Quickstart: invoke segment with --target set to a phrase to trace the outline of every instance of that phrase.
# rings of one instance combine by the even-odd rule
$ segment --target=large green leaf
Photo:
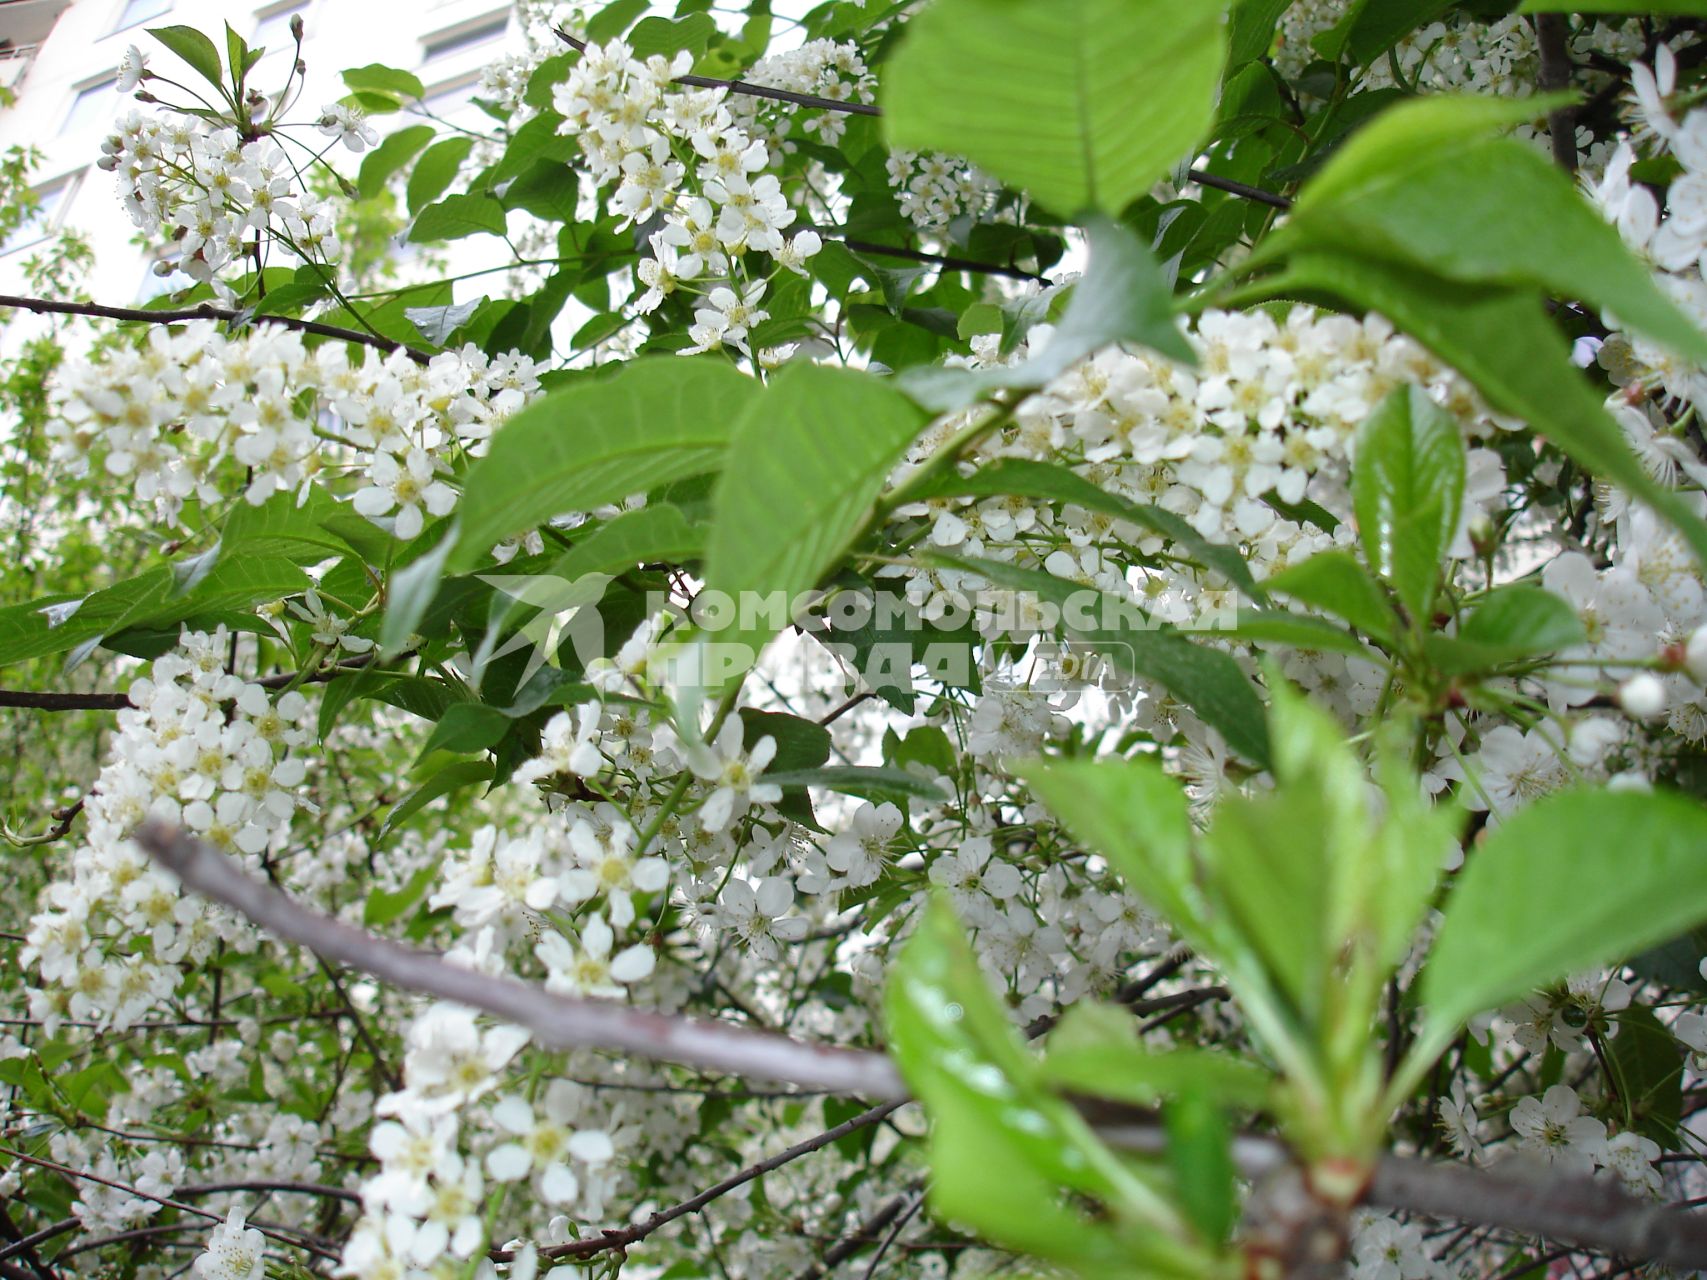
[[[1591,473],[1613,482],[1656,509],[1678,528],[1701,560],[1707,563],[1707,525],[1682,496],[1655,483],[1634,455],[1600,397],[1570,363],[1568,342],[1548,318],[1538,295],[1506,289],[1472,289],[1405,266],[1346,253],[1307,252],[1293,255],[1284,274],[1263,284],[1263,293],[1294,296],[1297,290],[1320,290],[1380,312],[1473,382],[1495,410],[1522,418]]]
[[[1354,556],[1342,549],[1319,553],[1268,578],[1264,584],[1267,589],[1321,609],[1350,623],[1372,639],[1392,644],[1398,623],[1392,607],[1380,588]]]
[[[910,22],[905,41],[889,65],[882,90],[886,129],[893,146],[962,154],[1011,185],[1023,187],[1058,214],[1075,215],[1094,208],[1116,215],[1195,145],[1211,120],[1225,54],[1225,4],[1215,0],[938,0]]]
[[[1536,585],[1521,583],[1497,589],[1482,600],[1453,637],[1430,635],[1424,640],[1428,657],[1439,670],[1450,673],[1492,668],[1501,664],[1543,656],[1585,642],[1585,627],[1575,609],[1562,598]]]
[[[1648,269],[1625,248],[1617,232],[1581,198],[1568,176],[1533,148],[1514,139],[1485,137],[1491,118],[1500,123],[1509,107],[1489,108],[1483,100],[1441,97],[1413,101],[1387,111],[1353,137],[1299,196],[1288,222],[1267,252],[1295,244],[1337,249],[1404,263],[1468,285],[1526,285],[1589,302],[1696,362],[1707,360],[1707,336],[1659,290]]]
[[[1131,759],[1055,759],[1027,762],[1014,770],[1081,843],[1103,857],[1132,890],[1163,915],[1190,945],[1209,957],[1220,953],[1215,924],[1200,885],[1192,849],[1193,833],[1187,798],[1178,780],[1167,776],[1156,758]]]
[[[1352,479],[1352,494],[1366,562],[1389,582],[1419,628],[1428,628],[1435,586],[1460,516],[1466,469],[1466,454],[1458,422],[1409,385],[1396,389],[1360,427]]]
[[[459,513],[462,534],[449,567],[453,571],[473,566],[497,541],[556,516],[613,502],[673,480],[719,469],[737,419],[758,399],[760,385],[721,360],[660,357],[632,361],[608,379],[576,382],[547,394],[515,415],[494,436],[487,455],[470,471]]]
[[[1221,734],[1229,746],[1251,761],[1268,764],[1268,744],[1263,705],[1252,683],[1229,653],[1192,642],[1184,633],[1156,625],[1132,604],[1049,573],[991,560],[936,555],[931,560],[984,578],[999,587],[1027,595],[1054,608],[1060,616],[1059,630],[1069,638],[1087,644],[1122,672],[1159,683]]]
[[[655,502],[635,510],[624,512],[596,527],[553,565],[549,572],[570,582],[588,573],[617,573],[644,562],[659,561],[676,562],[701,556],[707,534],[703,525],[690,524],[679,507],[667,502]]]
[[[1572,0],[1525,0],[1516,11],[1520,13],[1540,13],[1561,11],[1634,14],[1665,13],[1707,18],[1707,0]]]
[[[194,27],[178,25],[147,29],[149,35],[153,36],[217,88],[222,85],[222,68],[218,49],[210,38]]]
[[[773,632],[784,625],[796,599],[812,589],[836,565],[865,524],[888,474],[927,422],[926,415],[889,383],[860,371],[799,363],[787,367],[746,410],[735,427],[726,463],[713,494],[713,520],[706,546],[707,589],[722,592],[743,614],[711,637],[732,655],[749,648],[754,658]]]
[[[1145,1257],[1177,1258],[1178,1252],[1161,1232],[1120,1232],[1061,1202],[1061,1188],[1070,1188],[1159,1227],[1173,1228],[1178,1220],[1158,1195],[1103,1148],[1077,1112],[1042,1086],[1037,1068],[989,987],[951,911],[934,901],[896,962],[886,992],[886,1021],[894,1060],[931,1119],[931,1203],[941,1217],[971,1226],[997,1243],[1075,1265],[1107,1269]]]
[[[1432,1045],[1444,1044],[1468,1018],[1583,970],[1628,957],[1707,918],[1707,809],[1677,794],[1577,789],[1540,799],[1502,822],[1472,852],[1445,909],[1420,987]]]
[[[1099,215],[1087,221],[1088,258],[1084,275],[1075,286],[1061,320],[1040,352],[1020,364],[976,369],[932,367],[910,370],[899,379],[910,395],[935,411],[959,409],[996,390],[1011,387],[1039,388],[1066,372],[1072,365],[1116,340],[1139,343],[1184,363],[1195,364],[1195,353],[1180,331],[1174,311],[1170,283],[1148,249],[1125,227]]]
[[[1108,1098],[1148,1107],[1192,1089],[1203,1089],[1222,1101],[1258,1110],[1268,1104],[1276,1081],[1271,1070],[1254,1062],[1217,1051],[1198,1049],[1157,1050],[1145,1047],[1139,1039],[1138,1024],[1131,1011],[1115,1005],[1083,1002],[1073,1005],[1050,1033],[1041,1073],[1052,1085],[1091,1096]]]

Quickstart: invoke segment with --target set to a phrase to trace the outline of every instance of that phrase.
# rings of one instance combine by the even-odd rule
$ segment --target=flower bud
[[[1707,625],[1696,629],[1689,638],[1685,647],[1684,664],[1689,673],[1697,682],[1707,685]]]
[[[1659,677],[1649,672],[1643,672],[1631,677],[1619,689],[1618,698],[1621,706],[1628,715],[1640,719],[1653,719],[1664,712],[1667,700],[1665,687]]]

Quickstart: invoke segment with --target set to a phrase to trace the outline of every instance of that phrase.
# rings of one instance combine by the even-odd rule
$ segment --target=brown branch
[[[25,310],[38,314],[60,314],[159,324],[166,324],[206,319],[245,324],[275,324],[285,328],[375,348],[388,353],[401,351],[417,363],[426,364],[432,359],[431,354],[402,342],[367,333],[291,316],[277,315],[249,315],[237,310],[204,303],[193,307],[170,310],[118,307],[100,304],[64,301],[0,294],[0,308]]]
[[[57,1173],[69,1179],[94,1182],[182,1212],[218,1223],[225,1221],[221,1215],[198,1208],[178,1199],[156,1195],[131,1185],[6,1147],[0,1145],[0,1155]],[[316,1237],[293,1228],[256,1228],[281,1243],[302,1249],[336,1261],[341,1256]],[[38,1233],[0,1251],[0,1259],[11,1256],[11,1250],[19,1250],[24,1243],[35,1244],[42,1233]]]
[[[906,1102],[905,1098],[883,1103],[738,1172],[686,1200],[654,1213],[641,1222],[623,1229],[606,1229],[597,1236],[539,1250],[540,1256],[552,1258],[585,1257],[609,1250],[620,1250],[644,1238],[670,1222],[698,1211],[725,1194],[763,1175],[863,1128],[883,1120]],[[498,1250],[487,1255],[494,1261],[508,1261],[514,1256],[508,1251]]]
[[[561,996],[515,979],[488,977],[447,963],[436,955],[380,938],[304,907],[280,891],[246,873],[216,850],[155,819],[137,830],[135,839],[189,888],[233,908],[271,934],[307,947],[323,958],[352,966],[401,988],[418,991],[484,1011],[529,1029],[541,1043],[558,1048],[595,1048],[628,1052],[651,1059],[777,1081],[798,1083],[885,1101],[907,1097],[898,1073],[882,1053],[814,1045],[772,1033],[644,1011],[612,1001]]]
[[[488,977],[450,965],[435,955],[388,941],[309,910],[207,846],[153,819],[137,831],[136,840],[189,887],[242,913],[266,931],[398,986],[477,1008],[528,1028],[547,1046],[614,1049],[657,1060],[876,1098],[881,1104],[666,1211],[665,1222],[693,1211],[735,1186],[885,1117],[908,1099],[905,1087],[887,1057],[875,1052],[808,1044],[775,1034],[631,1008],[609,1001],[561,997],[513,979]],[[1610,1183],[1512,1168],[1489,1170],[1391,1155],[1382,1158],[1366,1197],[1369,1203],[1534,1234],[1586,1248],[1690,1270],[1707,1268],[1707,1216],[1636,1200]],[[1129,1108],[1100,1108],[1119,1121],[1098,1125],[1099,1136],[1117,1148],[1153,1154],[1165,1152],[1165,1131],[1153,1118]],[[1243,1134],[1234,1141],[1233,1157],[1244,1176],[1254,1179],[1290,1163],[1292,1156],[1278,1139]],[[571,1245],[591,1251],[621,1247],[623,1232]]]
[[[1534,20],[1539,57],[1538,86],[1545,93],[1570,87],[1574,69],[1569,50],[1569,34],[1566,16],[1559,13],[1537,14]],[[1547,117],[1552,155],[1556,163],[1569,174],[1577,170],[1577,150],[1575,137],[1576,109],[1570,104],[1550,110]]]
[[[65,693],[0,689],[0,708],[17,708],[56,712],[82,710],[122,710],[132,706],[128,694],[107,692]],[[300,672],[281,672],[248,682],[269,690],[280,690],[294,685],[329,682],[341,675],[370,668],[375,664],[371,654],[355,658],[346,659],[304,675]],[[411,656],[405,652],[399,659]]]

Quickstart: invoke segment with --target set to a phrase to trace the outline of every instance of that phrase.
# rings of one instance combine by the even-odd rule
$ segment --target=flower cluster
[[[356,509],[408,540],[421,531],[426,515],[445,516],[457,499],[446,479],[451,461],[463,451],[478,451],[497,423],[539,387],[531,359],[513,354],[491,360],[471,346],[418,365],[402,352],[385,355],[332,342],[310,351],[297,333],[265,325],[237,338],[222,337],[212,321],[196,321],[178,331],[155,329],[143,346],[77,365],[63,385],[64,412],[54,427],[57,458],[81,471],[98,458],[108,474],[128,479],[139,498],[173,519],[186,499],[213,500],[223,491],[221,464],[236,463],[247,477],[244,498],[257,505],[279,491],[302,494],[316,478],[351,477]]]
[[[118,1028],[131,1025],[177,988],[180,963],[205,961],[219,944],[252,949],[255,935],[235,918],[181,895],[171,874],[157,868],[128,837],[150,814],[183,826],[207,842],[252,862],[283,839],[300,804],[307,702],[295,691],[277,696],[228,672],[231,640],[223,627],[213,633],[186,633],[175,651],[154,660],[152,675],[132,683],[130,710],[121,712],[111,756],[83,804],[88,836],[71,857],[68,877],[53,881],[31,925],[21,959],[38,970],[44,985],[36,994],[37,1014],[52,1025],[65,1018]]]

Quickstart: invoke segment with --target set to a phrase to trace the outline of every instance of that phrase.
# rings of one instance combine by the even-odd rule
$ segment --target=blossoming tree
[[[1153,1276],[1214,1280],[1354,1271],[1371,1280],[1707,1265],[1707,1088],[1707,106],[1707,4],[1468,0],[831,0],[792,20],[747,4],[523,6],[529,46],[483,72],[476,130],[436,119],[408,71],[356,66],[316,117],[235,33],[160,26],[126,56],[121,87],[137,98],[104,149],[117,200],[192,286],[138,309],[105,305],[75,243],[37,257],[34,295],[0,303],[49,318],[4,370],[8,843],[0,1277],[490,1277]],[[23,154],[7,160],[8,228],[28,213]],[[495,266],[444,276],[463,241]],[[385,231],[428,251],[393,262]]]

